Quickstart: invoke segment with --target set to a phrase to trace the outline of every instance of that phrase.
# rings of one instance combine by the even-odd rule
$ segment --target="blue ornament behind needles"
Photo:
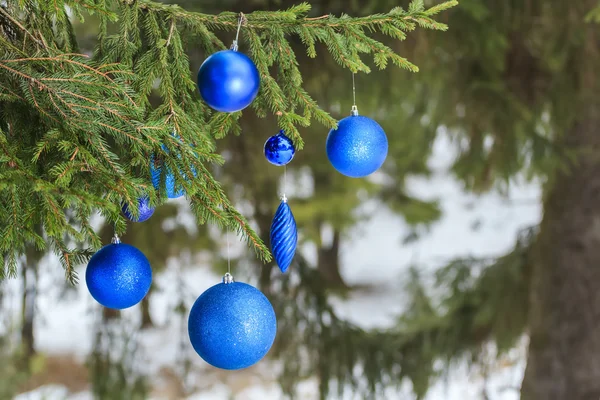
[[[181,197],[186,194],[185,189],[175,181],[175,177],[171,169],[166,167],[165,185],[167,197],[172,199]],[[160,185],[160,179],[162,171],[162,160],[157,159],[155,155],[152,155],[150,161],[150,169],[153,186],[158,190]],[[161,147],[166,153],[170,152],[164,143]],[[196,170],[191,166],[191,171],[194,177],[196,176]],[[182,175],[187,179],[185,172],[181,171]],[[177,137],[177,135],[173,133],[173,136]]]
[[[287,271],[294,257],[297,245],[297,229],[294,217],[285,197],[284,196],[274,216],[270,230],[270,239],[271,249],[276,262],[283,273]]]
[[[267,354],[273,343],[276,335],[277,327],[276,315],[271,304],[262,292],[250,285],[239,282],[234,282],[230,274],[226,274],[222,283],[213,286],[200,295],[190,311],[188,323],[188,331],[191,344],[197,353],[208,363],[215,367],[228,370],[236,370],[248,367],[258,362]]]
[[[150,288],[152,280],[152,270],[149,262],[143,253],[133,246],[121,243],[116,234],[112,244],[105,246],[93,255],[86,268],[86,282],[89,292],[96,301],[107,308],[118,309],[128,308],[140,302],[146,295]]]
[[[266,158],[270,163],[279,166],[287,165],[293,158],[295,154],[295,148],[291,139],[285,135],[284,131],[282,129],[277,135],[273,135],[265,142],[264,149],[264,154]]]
[[[165,185],[167,197],[172,199],[174,198],[178,198],[185,195],[185,191],[181,185],[176,185],[175,178],[171,170],[167,168],[166,172],[165,181]],[[160,180],[162,169],[161,161],[155,160],[155,156],[151,156],[150,169],[152,182],[154,187],[158,190],[160,185]]]
[[[135,218],[133,214],[129,209],[128,203],[123,203],[122,207],[122,211],[126,218],[134,222],[143,222],[147,220],[154,214],[155,208],[150,205],[150,201],[147,196],[143,196],[138,199],[139,218]]]

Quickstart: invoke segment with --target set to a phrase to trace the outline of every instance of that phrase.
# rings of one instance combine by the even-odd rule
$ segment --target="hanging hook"
[[[247,21],[246,17],[245,16],[241,11],[238,20],[238,24],[237,28],[236,37],[231,47],[231,50],[236,51],[238,50],[238,43],[239,35],[241,28],[242,24],[246,23]]]
[[[233,277],[230,273],[226,273],[223,277],[223,283],[225,284],[229,284],[234,282],[234,278]]]

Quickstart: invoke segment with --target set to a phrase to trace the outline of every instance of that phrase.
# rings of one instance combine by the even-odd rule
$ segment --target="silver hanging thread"
[[[356,103],[356,99],[355,80],[355,74],[356,73],[352,72],[352,81],[353,101],[353,105],[351,109],[351,115],[353,116],[357,116],[359,115]]]
[[[281,199],[282,201],[287,202],[286,192],[287,178],[287,167],[288,166],[284,165],[284,174],[283,185],[283,189]]]
[[[223,277],[223,283],[226,284],[233,283],[234,279],[232,275],[231,274],[231,260],[230,253],[229,236],[229,232],[226,233],[227,253],[227,264],[228,262],[227,272]]]
[[[236,37],[231,46],[231,50],[236,51],[238,50],[238,45],[239,35],[241,28],[242,24],[246,22],[246,18],[244,14],[240,12],[240,15],[238,19],[238,24],[237,28]]]

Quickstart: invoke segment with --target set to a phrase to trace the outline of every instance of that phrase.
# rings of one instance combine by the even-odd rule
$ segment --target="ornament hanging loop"
[[[355,80],[355,74],[356,73],[352,72],[352,85],[353,101],[353,105],[351,109],[351,115],[354,116],[358,116],[358,110],[356,104],[356,99]]]
[[[238,24],[237,28],[236,37],[231,46],[231,50],[236,51],[238,50],[238,45],[239,35],[241,28],[242,24],[246,24],[247,20],[245,16],[241,11],[238,18]]]
[[[232,275],[228,272],[223,277],[223,283],[225,284],[229,284],[234,282],[234,279]]]
[[[111,243],[114,244],[120,244],[121,242],[121,241],[117,233],[115,231],[113,238],[111,239]]]

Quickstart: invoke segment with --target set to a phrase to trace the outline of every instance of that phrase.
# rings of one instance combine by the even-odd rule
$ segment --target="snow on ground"
[[[358,291],[345,300],[332,299],[339,315],[365,327],[383,327],[391,325],[395,316],[402,311],[404,296],[398,288],[408,267],[414,265],[430,271],[454,257],[499,255],[513,247],[516,233],[521,229],[538,223],[541,217],[539,184],[517,182],[505,198],[493,193],[480,196],[465,193],[458,182],[446,173],[453,156],[448,138],[441,135],[435,144],[431,161],[434,174],[429,179],[415,178],[409,180],[408,187],[413,195],[426,199],[439,199],[444,214],[418,241],[403,245],[401,240],[409,230],[401,218],[374,203],[366,203],[360,212],[372,212],[372,219],[355,227],[342,245],[342,274],[349,284],[378,284],[377,291]],[[159,328],[140,335],[144,357],[143,364],[145,372],[157,374],[161,367],[178,365],[181,354],[179,338],[185,329],[181,317],[172,312],[174,305],[182,298],[190,306],[197,295],[220,280],[204,263],[182,270],[179,262],[172,262],[164,273],[156,277],[160,291],[154,295],[151,312]],[[93,326],[98,316],[98,307],[87,293],[84,282],[75,289],[65,291],[56,273],[42,273],[38,311],[44,318],[36,323],[36,339],[39,350],[49,353],[71,353],[83,359],[91,350]],[[524,343],[510,355],[509,365],[497,369],[485,380],[482,374],[459,365],[431,389],[426,400],[478,400],[484,398],[481,391],[486,390],[489,400],[516,400],[524,368]],[[281,391],[272,377],[278,366],[276,362],[263,361],[253,368],[250,377],[244,375],[245,387],[238,388],[242,375],[230,374],[229,378],[217,373],[196,356],[193,363],[200,370],[194,378],[200,389],[187,400],[268,400],[281,398]],[[19,396],[14,400],[87,400],[92,398],[89,392],[68,395],[64,387],[49,385]],[[18,314],[19,282],[15,280],[6,284],[11,293],[4,307]],[[299,399],[316,399],[316,380],[307,380],[299,385]],[[399,391],[389,389],[386,400],[411,398],[407,389]],[[136,308],[125,311],[125,317],[134,321],[138,314]],[[185,291],[176,282],[185,281]],[[45,265],[45,269],[57,267]]]

